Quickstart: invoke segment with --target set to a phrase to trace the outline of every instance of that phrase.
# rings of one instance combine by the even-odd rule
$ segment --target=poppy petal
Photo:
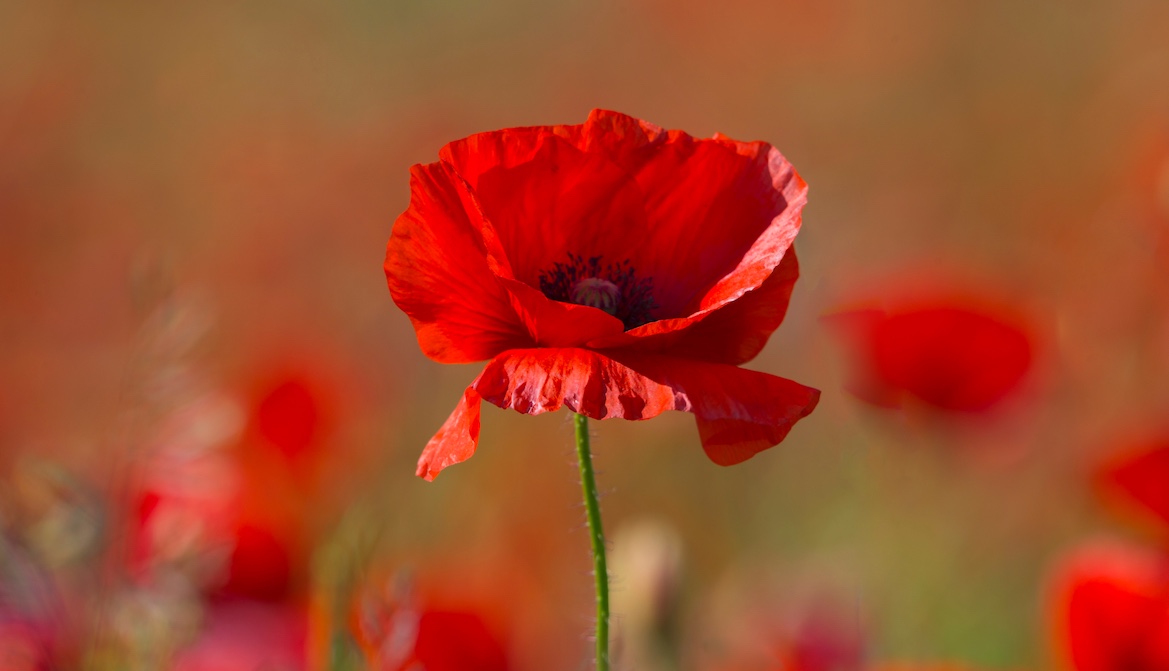
[[[585,258],[599,257],[606,263],[629,261],[638,278],[652,281],[655,321],[612,337],[621,341],[646,338],[640,349],[660,350],[664,342],[657,336],[687,329],[704,315],[733,303],[771,280],[798,230],[807,187],[784,157],[766,142],[740,143],[721,136],[702,141],[615,112],[594,110],[584,125],[513,128],[479,134],[448,144],[439,154],[465,182],[484,216],[484,246],[501,277],[516,279],[531,288],[538,288],[540,276],[572,253]],[[695,340],[713,361],[749,360],[778,325],[790,288],[777,285],[780,275],[758,298],[783,298],[767,310],[771,317],[746,320],[747,331],[708,327]],[[577,338],[546,343],[573,347],[589,341]]]
[[[751,360],[763,349],[772,334],[784,320],[795,283],[799,275],[799,266],[794,247],[789,247],[779,264],[766,280],[756,288],[718,309],[710,312],[691,327],[681,332],[679,340],[671,349],[672,354],[731,364],[740,364]]]
[[[467,388],[455,409],[439,430],[426,445],[419,460],[416,472],[418,476],[430,481],[442,470],[451,465],[464,461],[472,456],[477,446],[480,429],[480,412],[482,399],[474,387],[478,379]]]
[[[640,272],[654,279],[664,317],[682,317],[718,307],[759,286],[777,266],[800,228],[802,208],[807,199],[807,186],[779,151],[765,142],[737,142],[719,134],[703,141],[679,131],[667,131],[629,116],[605,110],[593,110],[577,140],[584,151],[601,153],[633,176],[645,199],[649,234],[636,259]]]
[[[515,278],[533,288],[539,287],[541,274],[551,271],[556,263],[567,262],[569,253],[585,258],[601,257],[607,264],[627,260],[646,234],[645,203],[641,193],[631,176],[601,154],[584,152],[558,135],[556,126],[539,129],[509,129],[476,135],[447,145],[439,154],[465,181],[498,240],[499,248]]]
[[[736,365],[750,361],[762,350],[771,335],[783,321],[799,271],[798,261],[793,246],[784,256],[779,265],[763,284],[720,308],[685,319],[656,321],[620,335],[587,341],[588,346],[601,349],[622,347],[640,351],[661,352],[678,357]]]
[[[793,266],[776,275],[799,228],[808,188],[789,162],[774,148],[763,142],[740,143],[719,135],[709,140],[696,140],[683,132],[666,131],[626,115],[595,109],[585,124],[580,140],[584,150],[600,152],[633,175],[646,201],[648,234],[635,261],[639,274],[653,279],[659,319],[629,331],[621,341],[644,338],[638,349],[657,349],[666,341],[659,336],[691,328],[703,317],[748,297],[751,292],[763,289],[738,316],[728,316],[727,322],[736,322],[740,329],[704,328],[693,339],[706,360],[740,362],[752,359],[781,321],[798,269]],[[753,313],[757,318],[742,320],[743,316]],[[622,346],[608,341],[602,346]]]
[[[813,411],[820,392],[783,378],[728,365],[630,353],[606,353],[574,348],[544,348],[508,351],[494,358],[468,389],[463,401],[425,450],[419,466],[419,474],[430,479],[445,466],[466,459],[473,452],[478,433],[478,408],[480,399],[527,414],[539,414],[565,407],[594,419],[619,418],[635,420],[651,418],[669,409],[695,413],[704,449],[715,464],[736,464],[781,441],[796,421]]]
[[[415,165],[411,170],[411,204],[396,221],[388,245],[384,267],[390,291],[395,303],[411,318],[422,351],[434,360],[445,363],[463,363],[487,359],[507,349],[532,345],[523,323],[512,306],[510,294],[502,287],[488,267],[480,235],[468,218],[456,176],[444,164]]]
[[[484,399],[500,407],[532,415],[558,410],[563,406],[594,419],[617,417],[632,420],[649,419],[667,410],[692,410],[691,400],[684,391],[675,389],[601,353],[589,350],[572,348],[547,348],[543,349],[514,350],[503,354],[490,361],[474,385]]]
[[[500,277],[500,282],[508,292],[514,309],[521,319],[535,344],[546,347],[568,347],[582,345],[592,340],[620,335],[624,329],[622,322],[615,317],[597,308],[551,300],[535,289],[517,280]]]
[[[621,321],[597,308],[551,300],[540,289],[542,274],[569,260],[569,253],[585,258],[608,258],[611,263],[626,255],[621,246],[631,244],[638,231],[644,231],[644,206],[639,192],[626,174],[602,157],[581,152],[545,128],[542,135],[534,129],[507,129],[494,133],[484,133],[446,146],[440,154],[460,172],[465,207],[480,232],[488,266],[505,289],[535,345],[556,347],[577,346],[598,338],[619,335],[625,330]]]
[[[663,315],[678,318],[725,303],[764,282],[798,231],[807,188],[792,166],[777,150],[763,142],[740,143],[720,135],[702,141],[680,131],[669,131],[621,113],[595,109],[585,124],[513,128],[477,134],[444,146],[440,154],[466,181],[490,217],[506,212],[509,221],[495,221],[510,251],[525,243],[549,247],[544,263],[557,260],[564,250],[574,251],[557,239],[583,235],[593,243],[576,243],[582,253],[613,248],[611,230],[621,244],[612,260],[631,259],[641,275],[654,278]],[[516,277],[530,284],[541,267],[516,267]],[[553,237],[546,243],[529,234],[533,230],[547,230]],[[583,227],[589,230],[573,231],[565,227]]]
[[[800,228],[802,208],[807,199],[807,187],[780,153],[764,143],[743,144],[717,140],[666,143],[637,173],[637,181],[645,196],[652,235],[645,243],[644,273],[654,279],[663,313],[668,316],[685,316],[718,308],[760,286],[778,265]]]
[[[702,394],[695,402],[694,411],[703,448],[710,459],[719,465],[728,466],[742,462],[782,441],[796,422],[813,411],[819,400],[819,391],[778,376],[721,364],[692,364],[679,367],[671,373],[672,383],[684,389],[696,390],[691,395]]]

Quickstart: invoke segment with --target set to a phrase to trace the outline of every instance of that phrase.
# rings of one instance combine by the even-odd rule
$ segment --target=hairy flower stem
[[[590,449],[587,416],[574,414],[575,436],[583,497],[585,506],[593,559],[595,580],[597,613],[596,618],[596,671],[609,671],[608,641],[609,637],[609,600],[607,562],[600,508]]]

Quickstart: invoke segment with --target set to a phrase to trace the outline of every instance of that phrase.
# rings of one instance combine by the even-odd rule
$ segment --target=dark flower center
[[[598,308],[620,319],[628,330],[655,320],[651,313],[657,306],[652,295],[653,282],[651,278],[638,279],[628,260],[602,265],[602,257],[598,256],[587,259],[569,252],[567,263],[555,262],[551,270],[541,271],[539,277],[540,290],[550,299]]]

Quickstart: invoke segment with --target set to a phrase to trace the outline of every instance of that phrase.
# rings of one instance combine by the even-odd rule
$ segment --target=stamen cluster
[[[539,278],[540,290],[550,299],[571,303],[597,305],[592,302],[579,300],[580,296],[589,293],[580,291],[581,283],[599,280],[610,283],[618,289],[612,310],[605,309],[622,321],[626,331],[654,320],[651,312],[658,307],[652,295],[653,285],[652,278],[638,279],[635,271],[628,260],[603,265],[601,255],[588,258],[569,252],[568,256],[569,262],[555,262],[551,270],[541,271]]]

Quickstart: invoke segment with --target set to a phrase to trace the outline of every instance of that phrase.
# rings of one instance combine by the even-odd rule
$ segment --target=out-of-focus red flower
[[[840,329],[856,348],[857,370],[848,389],[864,401],[883,407],[900,407],[907,396],[943,410],[973,413],[988,410],[1010,395],[1021,383],[1031,367],[1033,358],[1033,336],[1006,311],[962,300],[935,299],[901,306],[889,310],[869,309],[838,313],[827,317],[827,321]]]
[[[753,358],[782,321],[799,268],[791,245],[800,225],[807,187],[788,161],[768,143],[739,143],[721,136],[702,141],[618,113],[596,110],[583,125],[514,128],[475,135],[444,146],[438,162],[412,167],[410,206],[395,223],[384,266],[394,302],[412,319],[423,352],[445,364],[491,359],[421,456],[417,474],[432,480],[443,468],[469,458],[477,446],[481,400],[531,415],[566,407],[592,418],[648,419],[670,409],[694,412],[704,449],[717,464],[736,464],[781,441],[794,423],[813,410],[820,392],[788,380],[738,367]]]
[[[242,523],[235,530],[226,583],[222,587],[223,593],[245,596],[261,600],[274,601],[282,599],[288,594],[292,580],[292,557],[287,541],[272,529],[259,524]]]
[[[1106,497],[1118,497],[1130,508],[1135,507],[1150,515],[1169,532],[1169,437],[1153,442],[1133,451],[1128,451],[1109,460],[1100,470],[1098,480]]]
[[[341,364],[312,349],[329,350],[330,343],[315,343],[284,353],[257,365],[247,366],[240,383],[248,390],[248,434],[245,438],[251,451],[265,451],[281,455],[290,462],[310,461],[328,451],[336,437],[338,426],[352,401],[349,397],[342,398]]]
[[[505,671],[509,668],[505,654],[500,644],[479,616],[473,613],[429,611],[419,615],[417,635],[412,662],[435,671]],[[410,667],[408,662],[402,669]]]
[[[291,457],[305,451],[320,436],[321,410],[318,399],[308,384],[303,379],[291,378],[278,382],[261,399],[256,410],[256,421],[258,430],[262,436],[283,453]]]
[[[511,668],[504,645],[480,613],[473,608],[439,607],[419,602],[407,587],[380,599],[368,593],[359,599],[353,629],[357,641],[364,651],[371,668],[387,671],[409,671],[420,668],[430,671],[506,671]]]
[[[346,473],[352,473],[361,456],[353,454],[339,438],[344,420],[351,417],[352,398],[346,394],[338,372],[340,365],[310,352],[305,354],[293,353],[280,356],[275,363],[267,363],[245,373],[242,383],[248,391],[248,421],[240,452],[241,458],[249,467],[274,474],[267,479],[283,480],[302,491],[303,496],[316,498],[321,502],[335,498],[337,481]]]
[[[132,521],[130,561],[133,569],[144,581],[152,582],[164,574],[177,570],[198,587],[208,587],[218,582],[226,568],[224,551],[231,548],[233,505],[238,495],[239,473],[219,455],[200,455],[194,459],[158,459],[148,465],[136,502],[136,515]]]
[[[501,644],[478,615],[469,612],[426,611],[416,615],[412,622],[398,622],[397,626],[407,628],[408,632],[399,630],[388,634],[404,644],[401,657],[392,661],[383,659],[383,665],[376,667],[388,671],[407,671],[418,667],[431,671],[507,671],[510,667]],[[412,641],[405,640],[412,633]]]
[[[300,542],[289,502],[260,500],[266,491],[251,492],[247,490],[249,477],[225,464],[231,475],[227,490],[213,491],[214,483],[204,483],[205,491],[186,492],[163,488],[144,491],[139,501],[133,560],[136,569],[148,580],[157,577],[158,571],[181,570],[196,585],[218,596],[277,601],[290,596],[305,569],[306,559],[299,554]]]
[[[144,464],[135,523],[132,561],[143,578],[154,579],[160,571],[179,571],[195,586],[217,596],[277,601],[294,595],[307,572],[306,542],[310,504],[286,451],[288,446],[304,449],[303,432],[285,431],[284,419],[298,427],[305,426],[295,407],[284,416],[285,407],[266,419],[263,405],[273,394],[264,395],[248,410],[227,394],[214,394],[177,410],[160,433],[158,451]],[[262,434],[265,419],[272,431],[283,443]]]
[[[241,488],[235,503],[228,577],[220,593],[271,601],[284,599],[297,591],[307,573],[306,549],[328,515],[337,497],[333,495],[338,483],[336,432],[341,403],[331,378],[315,365],[266,365],[254,377],[249,395],[247,428],[234,455],[241,478]]]
[[[1074,671],[1158,671],[1169,668],[1169,561],[1161,554],[1123,545],[1099,542],[1084,547],[1069,555],[1055,573],[1053,584],[1054,605],[1053,620],[1054,641],[1060,655]]]

